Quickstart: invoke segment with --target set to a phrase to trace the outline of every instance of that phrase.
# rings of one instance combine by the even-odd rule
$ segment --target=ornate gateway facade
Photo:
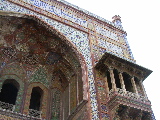
[[[0,0],[0,120],[41,120],[47,120],[150,120],[154,119],[152,113],[151,104],[147,97],[143,86],[143,82],[145,79],[152,71],[141,66],[137,65],[133,57],[126,38],[126,34],[121,25],[121,20],[119,16],[114,16],[112,22],[106,20],[89,12],[71,4],[63,0]]]

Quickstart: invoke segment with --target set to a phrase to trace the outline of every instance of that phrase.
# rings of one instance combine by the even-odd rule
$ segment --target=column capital
[[[114,67],[110,66],[108,68],[109,71],[114,69]]]
[[[139,80],[140,83],[143,84],[143,80]]]
[[[118,70],[118,73],[121,74],[124,72],[122,70]]]

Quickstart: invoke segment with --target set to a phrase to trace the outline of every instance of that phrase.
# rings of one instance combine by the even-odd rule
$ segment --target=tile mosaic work
[[[0,24],[4,24],[0,27],[2,27],[2,34],[0,38],[4,42],[0,44],[0,56],[1,54],[0,64],[2,65],[1,70],[1,75],[10,74],[14,74],[19,77],[22,78],[21,82],[25,83],[25,93],[27,90],[27,94],[21,94],[21,98],[24,97],[27,99],[25,102],[23,98],[24,104],[24,114],[27,114],[29,105],[30,95],[32,91],[33,83],[35,87],[44,84],[40,88],[45,92],[44,86],[45,87],[50,90],[56,87],[63,91],[64,91],[69,82],[71,86],[69,90],[72,95],[66,98],[71,99],[68,103],[68,105],[70,101],[70,109],[66,109],[67,114],[69,110],[73,113],[77,107],[83,99],[80,99],[87,94],[83,94],[85,87],[83,92],[82,87],[83,89],[82,76],[82,69],[80,64],[78,60],[78,57],[72,48],[63,41],[64,39],[59,38],[56,34],[52,33],[48,30],[42,25],[31,19],[22,18],[7,16],[0,16]],[[43,103],[45,107],[51,102],[47,102],[47,96],[45,101]],[[16,46],[22,46],[25,44],[27,51]],[[4,52],[9,46],[12,48],[10,52]],[[43,112],[42,116],[43,118],[47,116]],[[7,29],[3,28],[7,23]],[[44,112],[46,108],[42,107],[45,109],[40,109]],[[21,104],[22,109],[23,111],[23,104]],[[1,80],[0,84],[4,83]],[[9,30],[13,30],[10,33]],[[52,83],[53,80],[55,84]],[[19,71],[23,73],[19,73]],[[80,76],[79,78],[76,76]],[[14,79],[17,80],[17,78]],[[16,106],[17,108],[17,103]]]
[[[108,113],[109,112],[107,102],[106,104],[106,99],[108,99],[108,97],[106,91],[106,85],[107,87],[106,82],[104,79],[104,75],[99,71],[96,71],[96,78],[97,90],[97,94],[98,92],[97,96],[99,99],[98,98],[101,114],[101,116],[102,120],[109,120],[111,118]]]
[[[54,89],[53,92],[53,98],[52,111],[52,115],[51,120],[59,120],[60,119],[60,115],[61,101],[61,93],[58,89]]]
[[[64,0],[57,0],[67,5],[72,6],[72,7],[81,11],[87,14],[88,15],[92,16],[100,20],[112,25],[117,28],[122,30],[124,29],[119,26],[117,26],[113,23],[105,19],[90,12],[84,9],[80,8],[79,7],[72,4]]]
[[[129,49],[129,47],[126,37],[125,39],[126,33],[122,30],[124,29],[120,29],[121,31],[122,32],[117,32],[118,28],[116,27],[117,25],[111,22],[108,22],[106,21],[109,25],[114,26],[116,30],[112,30],[108,27],[106,27],[106,25],[99,22],[95,22],[95,20],[90,19],[90,17],[86,16],[89,14],[85,12],[83,12],[87,14],[85,15],[78,12],[78,14],[75,9],[69,8],[66,6],[64,4],[62,8],[62,6],[59,2],[55,1],[54,2],[42,0],[25,0],[21,1],[17,0],[8,0],[22,5],[25,5],[25,7],[29,8],[42,14],[49,17],[65,23],[66,24],[70,25],[79,29],[86,32],[92,32],[88,30],[92,30],[96,32],[97,36],[102,35],[99,37],[106,39],[107,39],[106,37],[110,38],[111,39],[116,41],[116,43],[121,44],[120,47],[123,46],[124,46],[123,51],[124,51],[122,55],[120,55],[110,50],[111,51],[106,50],[105,52],[108,52],[127,60],[133,62],[135,62],[132,54],[131,49]],[[124,39],[122,40],[125,42],[124,44],[120,43],[120,39]],[[111,43],[115,46],[117,46],[114,41]],[[98,19],[100,19],[96,17],[97,16],[93,16],[95,17]],[[62,2],[66,4],[64,1]],[[119,37],[120,35],[121,37],[121,38]],[[120,27],[122,27],[121,25]],[[125,47],[124,45],[125,43]],[[99,47],[101,47],[100,45]],[[117,50],[119,50],[118,48]]]
[[[100,39],[99,37],[98,41],[98,45],[101,47],[106,49],[106,51],[112,51],[116,54],[121,55],[119,56],[123,56],[124,52],[123,54],[123,49],[119,46],[114,45],[114,44],[103,39]]]
[[[52,13],[56,15],[71,21],[76,23],[82,26],[87,27],[87,21],[85,19],[79,18],[78,17],[78,16],[72,14],[62,10],[61,8],[62,8],[60,5],[56,4],[53,5],[52,3],[44,0],[39,1],[41,0],[22,0],[25,2],[33,5],[47,11]]]
[[[72,79],[70,85],[70,107],[71,113],[74,112],[74,111],[76,108],[77,101],[75,97],[73,97],[78,95],[76,95],[77,91],[76,88],[77,84],[75,80],[77,78],[73,77],[70,79]]]
[[[118,41],[118,37],[116,33],[110,31],[103,28],[99,26],[96,26],[96,32],[97,32],[103,35],[104,36],[108,37],[114,40]]]
[[[49,83],[47,78],[48,78],[47,74],[46,70],[47,71],[45,68],[40,66],[33,74],[30,78],[29,81],[30,82],[40,82],[47,87],[49,87]]]
[[[88,74],[89,88],[91,106],[92,114],[92,120],[99,120],[98,109],[98,105],[96,95],[95,83],[94,81],[93,70],[94,63],[91,61],[98,61],[102,56],[106,52],[113,54],[129,61],[134,62],[132,54],[130,49],[124,32],[122,26],[117,26],[113,23],[106,20],[86,11],[63,0],[59,0],[52,2],[44,0],[13,0],[0,0],[0,10],[4,11],[20,13],[27,15],[35,16],[42,21],[55,29],[60,33],[67,38],[67,40],[73,44],[73,46],[77,48],[83,56],[87,65]],[[28,70],[27,73],[30,82],[34,82],[37,81],[42,83],[48,87],[49,85],[45,71],[45,68],[40,67],[35,71],[38,66],[34,66],[33,70]],[[114,28],[121,31],[124,33],[117,32],[106,27],[102,26],[97,22],[95,22],[86,17],[86,15],[82,15],[79,13],[76,14],[75,10],[69,9],[65,6],[61,6],[57,1],[59,1],[65,4],[82,11],[86,14],[94,17],[100,20],[105,22],[110,25],[116,27]],[[27,64],[34,65],[40,62],[37,55],[30,56],[27,54],[23,56],[23,61]],[[14,59],[14,55],[16,55],[16,50],[8,47],[3,50],[3,54],[9,58]],[[50,53],[47,60],[47,64],[53,64],[57,62],[61,57],[61,56]],[[29,52],[29,49],[26,43],[22,44],[17,44],[16,49],[22,52]],[[16,35],[17,42],[20,42],[25,39],[25,35],[22,31],[22,33]],[[21,7],[15,4],[7,1],[17,2],[17,4],[21,4],[29,8]],[[93,34],[95,38],[89,38],[89,32]],[[94,59],[91,58],[91,49],[94,53]],[[103,118],[109,118],[107,114],[102,114]],[[71,108],[75,109],[76,99],[75,103],[71,105]],[[56,56],[58,58],[53,61],[49,61]],[[103,87],[99,87],[99,92],[103,91]],[[5,65],[5,61],[1,66],[0,71]],[[41,50],[35,50],[37,52],[41,52]],[[46,15],[42,13],[46,11]],[[104,106],[100,106],[103,108],[106,108]],[[27,68],[29,66],[23,66]],[[77,94],[74,91],[73,94]],[[29,40],[32,41],[32,39]],[[74,84],[76,83],[71,83]]]
[[[73,44],[77,46],[77,47],[84,57],[86,61],[88,69],[88,77],[90,89],[91,104],[92,114],[92,119],[98,120],[98,112],[97,107],[96,92],[94,84],[94,79],[93,75],[92,66],[90,50],[88,38],[88,35],[85,33],[81,31],[79,31],[71,27],[67,26],[63,24],[53,20],[46,17],[33,12],[24,8],[23,8],[11,3],[4,0],[1,0],[0,2],[1,6],[1,10],[7,11],[11,11],[16,12],[27,14],[34,15],[41,19],[58,30],[66,36]]]

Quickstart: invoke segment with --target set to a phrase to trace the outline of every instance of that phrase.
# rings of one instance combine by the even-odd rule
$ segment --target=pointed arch
[[[28,19],[26,20],[30,19],[33,21],[29,21],[32,22],[34,21],[36,24],[37,22],[39,23],[35,25],[37,25],[41,24],[42,27],[46,27],[44,28],[50,30],[51,34],[52,34],[59,37],[63,44],[63,45],[67,45],[68,50],[73,56],[75,60],[78,64],[74,65],[74,61],[70,61],[73,60],[68,57],[70,57],[69,55],[67,56],[64,54],[65,61],[66,65],[65,67],[67,68],[68,66],[74,69],[71,70],[76,72],[75,73],[69,76],[71,80],[70,85],[73,86],[73,92],[77,92],[77,97],[75,93],[75,98],[73,106],[72,104],[73,111],[72,109],[73,114],[75,114],[74,111],[78,105],[80,105],[83,101],[84,100],[88,100],[88,90],[87,67],[83,56],[76,46],[64,35],[58,30],[49,25],[42,20],[34,16],[26,15],[20,15],[20,19],[23,18]],[[28,115],[29,109],[29,102],[32,95],[31,94],[34,87],[41,87],[39,88],[43,90],[43,95],[45,95],[46,97],[43,96],[43,103],[47,104],[46,102],[48,97],[49,91],[48,93],[50,85],[48,88],[46,88],[38,81],[37,80],[40,78],[36,76],[36,81],[35,80],[34,82],[35,78],[33,78],[33,82],[29,84],[27,91],[25,95],[26,95],[24,103],[25,104],[23,108],[24,108],[23,113]],[[25,56],[26,55],[24,59],[26,61],[24,62],[27,66],[28,62],[28,57],[33,57],[34,62],[31,63],[31,65],[33,65],[37,64],[36,58],[36,54],[35,56],[29,56],[26,52]],[[47,107],[43,105],[41,110],[42,112],[42,118],[47,118]],[[55,62],[51,62],[45,63],[46,64],[56,64],[54,63],[59,61],[56,59],[55,58]],[[33,54],[34,52],[39,53],[42,51],[34,50],[36,51],[29,51]],[[59,69],[63,72],[68,69]],[[68,91],[71,89],[68,88],[66,92],[68,96]],[[48,50],[44,52],[49,52],[50,50],[51,49],[46,49]],[[16,18],[17,16],[17,14],[13,14]],[[23,27],[21,26],[17,26],[21,29]],[[56,54],[52,54],[54,55],[50,57],[56,56]],[[67,108],[69,110],[65,110],[70,114],[71,114],[67,111],[71,110]],[[49,54],[45,54],[46,56],[51,54],[47,53]],[[25,81],[28,82],[29,78]],[[19,42],[22,42],[22,40],[19,40]],[[61,48],[59,49],[63,51],[63,49]],[[70,104],[70,101],[66,101]],[[23,34],[21,37],[24,38]],[[12,13],[9,15],[10,17],[12,14]],[[40,48],[42,46],[42,42],[41,44]],[[54,53],[54,51],[50,51],[53,53]],[[70,96],[68,100],[71,99]],[[43,63],[45,62],[42,62],[43,66],[44,65]],[[32,49],[36,49],[36,46],[35,48]],[[60,54],[60,56],[62,52],[63,53],[62,51]],[[28,76],[31,77],[31,76],[32,75]],[[68,77],[67,79],[69,81]],[[43,57],[45,56],[40,56]],[[37,63],[40,64],[42,63]],[[70,63],[72,64],[67,64]],[[74,90],[77,89],[79,90]],[[19,29],[18,31],[20,31]],[[47,60],[49,61],[49,59]],[[67,117],[67,115],[65,116]],[[19,38],[19,35],[18,36]],[[22,63],[23,65],[23,62]],[[44,100],[45,99],[45,102]]]
[[[28,14],[26,15],[18,13],[9,13],[8,15],[8,12],[0,12],[0,15],[5,16],[19,17],[29,19],[31,19],[37,22],[43,26],[47,29],[52,33],[59,37],[66,45],[68,45],[75,55],[77,59],[80,64],[81,71],[80,71],[82,74],[81,73],[82,77],[81,76],[82,80],[81,79],[83,86],[83,98],[84,100],[88,100],[88,94],[87,89],[88,91],[88,85],[86,84],[88,80],[87,75],[88,74],[87,71],[87,66],[84,58],[82,54],[78,49],[65,35],[55,28],[44,21],[45,20],[40,19],[34,15],[28,15]]]

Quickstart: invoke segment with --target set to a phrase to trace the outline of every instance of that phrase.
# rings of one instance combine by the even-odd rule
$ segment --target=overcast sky
[[[71,3],[89,11],[110,21],[112,21],[112,17],[115,15],[119,15],[121,16],[122,24],[124,29],[127,33],[127,38],[133,53],[133,55],[136,61],[136,63],[144,67],[151,69],[153,72],[144,82],[144,84],[147,94],[149,98],[152,103],[152,107],[156,118],[158,120],[160,120],[160,66],[160,56],[159,58],[160,52],[160,45],[159,47],[160,41],[159,37],[160,35],[160,0],[107,0],[65,0]]]

